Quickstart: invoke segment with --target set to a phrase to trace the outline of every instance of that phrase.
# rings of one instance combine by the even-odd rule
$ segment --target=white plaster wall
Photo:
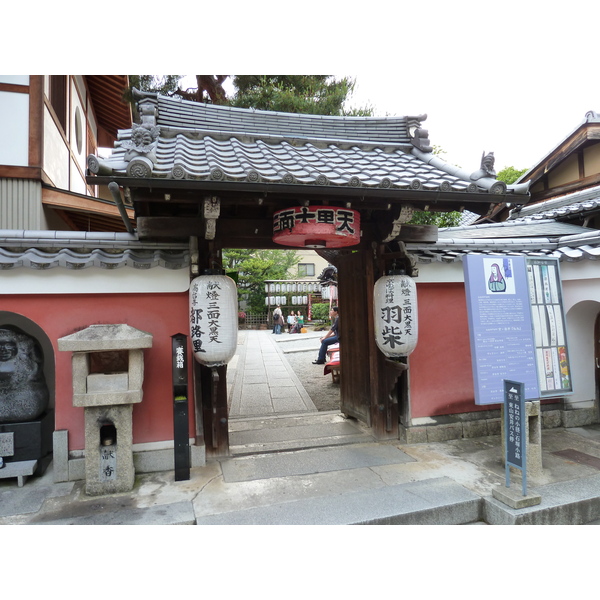
[[[29,75],[0,75],[0,83],[3,83],[17,85],[29,85]]]
[[[58,267],[48,270],[35,270],[24,268],[0,271],[0,294],[81,294],[138,293],[171,293],[189,290],[189,269],[172,270],[159,267],[148,270],[142,270],[129,267],[107,270],[93,267],[81,270],[73,270]]]
[[[417,267],[419,272],[414,281],[419,284],[426,283],[464,282],[464,278],[463,265],[462,261],[458,261],[451,263],[442,263],[438,261],[430,263],[417,263]]]
[[[28,162],[29,127],[29,94],[6,92],[0,92],[0,165],[27,166]]]
[[[76,193],[87,195],[87,190],[84,178],[79,170],[76,166],[74,160],[70,159],[69,158],[71,167],[70,170],[70,183],[69,190]]]
[[[77,168],[73,165],[71,169],[71,191],[81,193],[85,193],[86,189],[85,182],[82,173],[85,173],[87,133],[86,127],[85,106],[82,102],[77,91],[77,87],[74,80],[71,80],[71,101],[69,118],[70,122],[69,129],[69,143],[75,162],[79,168]],[[81,127],[81,150],[79,153],[77,145],[76,122],[76,114],[78,110],[79,112]]]
[[[54,122],[50,113],[47,108],[44,108],[44,169],[53,182],[54,186],[63,189],[69,189],[69,152],[64,140]]]
[[[565,398],[566,403],[578,408],[584,408],[593,407],[596,393],[595,384],[594,341],[594,324],[596,317],[600,311],[600,302],[593,300],[587,300],[576,304],[567,312],[566,316],[569,356],[572,375],[573,393]]]
[[[584,260],[573,262],[564,261],[560,263],[561,280],[564,282],[574,280],[581,280],[600,279],[600,261],[584,259]]]

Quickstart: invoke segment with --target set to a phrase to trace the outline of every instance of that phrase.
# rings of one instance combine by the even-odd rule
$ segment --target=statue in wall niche
[[[48,406],[49,394],[43,371],[43,354],[40,346],[36,339],[23,332],[18,327],[4,326],[0,328],[0,423],[7,423],[33,420],[42,415]]]

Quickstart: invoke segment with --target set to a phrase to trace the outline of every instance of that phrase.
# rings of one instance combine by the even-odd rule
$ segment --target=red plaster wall
[[[410,356],[410,394],[411,414],[413,418],[468,412],[493,408],[489,406],[482,407],[475,405],[465,291],[463,283],[417,284],[419,335],[417,347]]]
[[[153,335],[153,347],[144,350],[144,368],[143,401],[133,407],[133,443],[141,443],[168,440],[173,440],[173,420],[171,336],[180,333],[189,335],[188,294],[184,292],[175,294],[118,294],[96,295],[13,295],[0,297],[0,310],[17,313],[33,321],[43,329],[54,347],[56,378],[55,417],[55,430],[69,430],[69,450],[84,449],[84,409],[72,407],[72,383],[71,352],[58,351],[57,339],[95,324],[125,324]],[[195,434],[192,375],[191,368],[188,374],[190,403],[189,407],[190,423],[190,438]],[[194,358],[188,347],[188,366]]]

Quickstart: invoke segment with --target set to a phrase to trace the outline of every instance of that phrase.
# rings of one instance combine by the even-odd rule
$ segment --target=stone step
[[[329,412],[239,419],[231,419],[230,424],[230,452],[235,456],[258,453],[264,453],[308,448],[362,443],[375,441],[368,430],[355,420],[345,418],[336,411]]]
[[[481,520],[481,497],[446,477],[441,477],[403,484],[388,486],[367,490],[326,495],[255,507],[242,510],[202,516],[197,516],[197,525],[221,524],[290,525],[348,525],[353,524],[452,525],[476,523]]]

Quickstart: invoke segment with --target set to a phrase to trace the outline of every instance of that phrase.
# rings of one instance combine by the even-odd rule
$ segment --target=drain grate
[[[600,458],[592,456],[588,454],[572,449],[566,449],[568,450],[557,451],[553,452],[553,454],[580,464],[586,465],[600,470]]]

